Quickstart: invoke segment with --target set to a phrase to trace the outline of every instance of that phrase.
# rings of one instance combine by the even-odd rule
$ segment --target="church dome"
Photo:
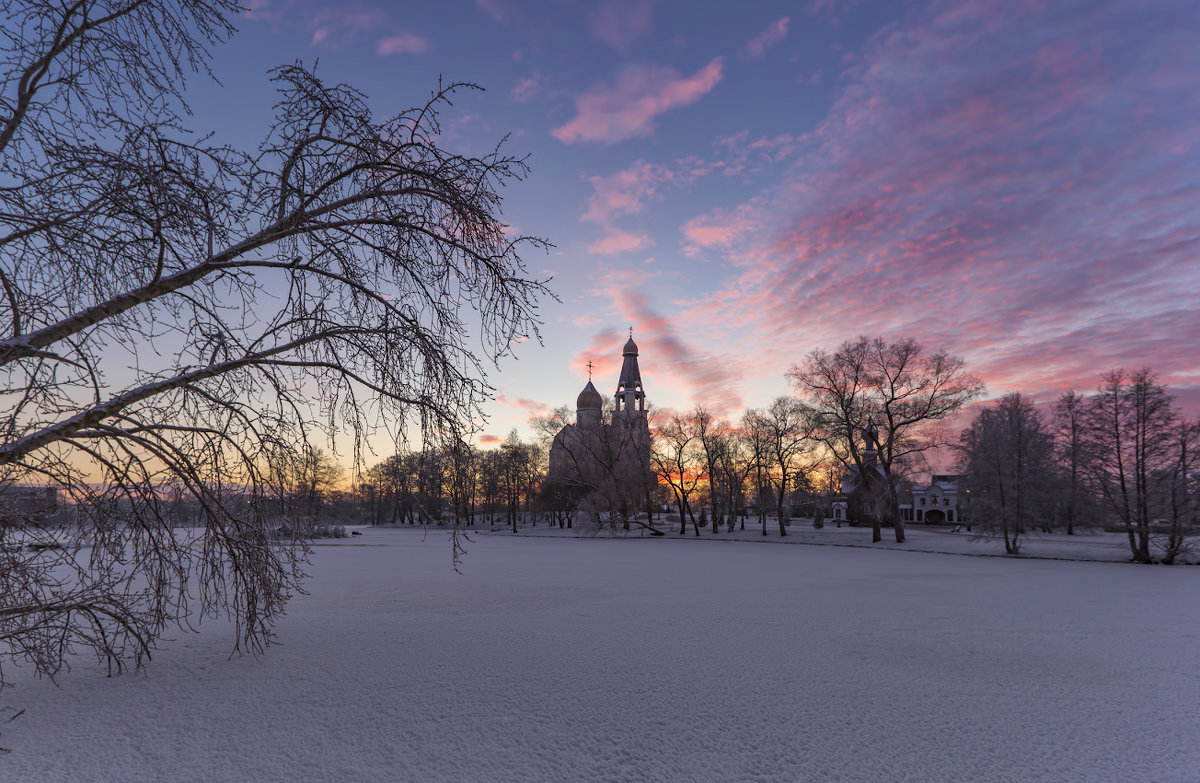
[[[598,410],[602,408],[602,400],[601,396],[590,380],[577,398],[577,409],[594,409]]]
[[[623,355],[638,355],[638,348],[631,335],[623,349]]]

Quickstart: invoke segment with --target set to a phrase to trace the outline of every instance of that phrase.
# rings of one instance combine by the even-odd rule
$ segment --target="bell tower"
[[[632,337],[632,327],[630,327],[628,340],[623,349],[623,365],[615,394],[616,406],[616,412],[627,417],[638,415],[645,418],[645,395],[642,384],[638,362],[638,348]]]

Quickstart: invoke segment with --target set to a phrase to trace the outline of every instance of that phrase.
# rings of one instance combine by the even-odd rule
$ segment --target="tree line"
[[[1200,521],[1200,420],[1187,418],[1152,370],[1145,368],[1130,372],[1120,369],[1105,372],[1096,392],[1088,397],[1069,390],[1061,395],[1047,413],[1018,392],[1010,392],[992,404],[979,409],[959,438],[959,464],[971,492],[969,513],[1003,538],[1007,553],[1018,553],[1025,533],[1057,527],[1072,535],[1080,524],[1101,522],[1115,525],[1125,533],[1133,561],[1147,563],[1158,559],[1170,565],[1186,551]]]
[[[352,491],[371,523],[488,525],[553,524],[563,527],[629,527],[631,511],[643,525],[697,535],[744,530],[750,520],[767,536],[769,528],[786,537],[792,517],[804,517],[820,528],[830,516],[830,505],[847,484],[863,497],[855,524],[870,524],[875,542],[891,527],[898,542],[906,538],[901,506],[909,487],[949,450],[959,475],[960,520],[976,531],[1002,538],[1007,553],[1018,554],[1024,537],[1032,531],[1076,533],[1081,527],[1119,529],[1126,533],[1133,561],[1172,563],[1187,550],[1200,521],[1199,422],[1185,416],[1151,370],[1107,372],[1093,396],[1066,392],[1044,411],[1017,391],[968,409],[983,392],[983,382],[968,373],[962,359],[941,351],[927,351],[916,341],[861,337],[832,350],[816,349],[787,372],[795,392],[729,419],[699,404],[689,411],[651,410],[650,486],[623,497],[611,485],[631,482],[631,476],[602,475],[617,470],[613,463],[588,454],[593,476],[557,485],[547,469],[553,437],[574,418],[567,406],[531,420],[534,436],[526,442],[514,430],[496,450],[463,444],[399,454],[371,467]],[[948,418],[969,411],[969,422],[957,434],[948,430]],[[604,422],[611,422],[611,403],[603,410]]]

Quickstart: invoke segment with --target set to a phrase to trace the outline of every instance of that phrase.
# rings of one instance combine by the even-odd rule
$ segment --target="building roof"
[[[577,398],[577,409],[596,409],[598,410],[602,408],[602,397],[590,380],[588,382]]]

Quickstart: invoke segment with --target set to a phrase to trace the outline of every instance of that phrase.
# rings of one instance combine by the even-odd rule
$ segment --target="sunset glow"
[[[549,256],[528,258],[532,273],[551,276],[562,303],[546,303],[543,342],[523,342],[491,378],[498,392],[485,444],[538,413],[571,402],[586,379],[589,360],[602,393],[615,383],[621,342],[632,324],[641,350],[648,397],[657,407],[685,408],[699,401],[732,417],[785,391],[784,370],[812,350],[864,334],[916,338],[963,355],[994,397],[1015,389],[1043,401],[1068,388],[1089,392],[1108,368],[1152,365],[1190,412],[1200,411],[1198,223],[1200,184],[1198,6],[1185,2],[971,0],[909,3],[827,0],[736,5],[617,0],[585,5],[497,0],[397,9],[386,3],[358,2],[348,12],[308,0],[258,0],[216,67],[252,116],[269,108],[263,73],[279,52],[319,59],[324,76],[361,85],[380,114],[417,102],[443,77],[478,82],[487,92],[462,95],[442,132],[449,146],[479,152],[510,132],[509,149],[529,153],[532,176],[506,194],[505,215],[517,231],[546,236],[556,246]],[[217,118],[233,136],[242,126]]]

